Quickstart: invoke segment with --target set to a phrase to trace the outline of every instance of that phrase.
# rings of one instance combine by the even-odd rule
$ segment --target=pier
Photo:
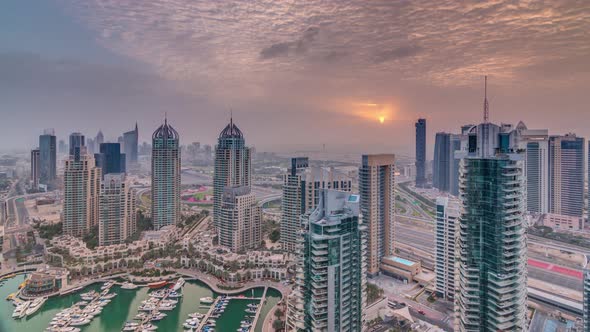
[[[254,318],[252,322],[252,325],[251,330],[255,329],[256,325],[261,313],[263,307],[265,302],[266,296],[267,291],[268,287],[265,287],[264,290],[261,300],[257,308],[257,310]]]
[[[221,299],[221,297],[217,297],[211,305],[210,308],[206,314],[203,318],[199,323],[198,328],[197,326],[197,331],[201,331],[206,324],[207,321],[210,317],[216,306],[219,302]]]

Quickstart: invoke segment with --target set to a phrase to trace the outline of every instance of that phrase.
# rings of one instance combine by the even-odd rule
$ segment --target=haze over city
[[[151,1],[43,1],[34,3],[10,0],[3,2],[0,12],[0,99],[2,103],[0,128],[7,139],[0,142],[0,149],[31,148],[44,128],[55,128],[58,136],[65,139],[73,129],[93,136],[100,127],[109,141],[138,122],[141,130],[140,142],[149,140],[148,134],[161,123],[166,111],[185,142],[199,141],[213,144],[219,129],[228,121],[230,108],[254,147],[269,151],[320,150],[324,143],[329,151],[366,152],[392,152],[413,156],[413,123],[418,116],[429,119],[429,142],[436,131],[457,131],[461,124],[482,121],[483,75],[489,75],[489,96],[492,121],[515,123],[522,119],[530,128],[550,128],[553,133],[575,132],[582,136],[590,137],[587,91],[590,80],[590,2],[584,1],[518,2],[497,0],[481,2],[432,1],[222,1],[157,0]]]

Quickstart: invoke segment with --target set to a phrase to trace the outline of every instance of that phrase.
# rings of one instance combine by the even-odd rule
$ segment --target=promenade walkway
[[[268,281],[256,281],[244,283],[243,286],[237,289],[223,289],[218,287],[219,279],[207,274],[203,273],[199,271],[183,269],[178,269],[177,273],[188,277],[192,277],[198,279],[204,283],[215,292],[228,295],[241,293],[245,291],[253,288],[266,287],[273,288],[279,291],[284,299],[287,297],[291,290],[291,288],[282,284],[278,282]]]

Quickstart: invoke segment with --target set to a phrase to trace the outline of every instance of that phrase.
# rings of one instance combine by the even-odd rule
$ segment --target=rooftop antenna
[[[165,112],[165,125],[167,125],[167,112]]]
[[[484,123],[488,123],[489,121],[489,103],[487,99],[487,76],[488,75],[484,76]]]
[[[230,127],[233,127],[233,109],[230,108]]]

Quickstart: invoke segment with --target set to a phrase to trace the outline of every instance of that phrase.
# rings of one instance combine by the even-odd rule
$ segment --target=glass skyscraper
[[[47,132],[44,134],[39,136],[39,170],[40,176],[39,181],[43,184],[49,184],[55,180],[57,173],[56,164],[57,160],[56,153],[56,137],[53,133]]]
[[[583,216],[584,200],[584,156],[585,142],[584,138],[578,137],[574,134],[568,134],[564,136],[551,136],[549,139],[549,184],[550,191],[549,198],[549,212],[563,215],[581,217]]]
[[[214,206],[213,217],[215,226],[219,228],[222,198],[225,187],[239,187],[243,186],[250,187],[251,183],[251,149],[245,146],[245,140],[244,136],[238,127],[233,122],[232,118],[229,124],[223,129],[218,138],[218,143],[215,149],[214,184],[213,192],[214,200]]]
[[[152,220],[155,231],[164,226],[172,225],[176,225],[180,218],[180,195],[181,179],[180,168],[181,160],[179,142],[179,134],[173,127],[168,124],[166,119],[164,123],[152,134]]]
[[[102,143],[99,148],[100,153],[95,154],[96,166],[101,168],[103,176],[107,174],[111,174],[126,173],[126,154],[121,154],[120,143]]]
[[[123,134],[123,148],[126,158],[127,166],[135,165],[138,161],[138,127],[137,122],[134,129]],[[128,169],[131,167],[127,167]]]
[[[463,205],[459,221],[459,240],[458,244],[459,270],[458,297],[459,331],[524,331],[526,323],[527,276],[526,269],[527,257],[524,213],[525,206],[524,154],[520,153],[510,143],[514,133],[506,131],[501,127],[486,122],[470,130],[468,153],[461,161],[460,196]]]
[[[75,132],[76,133],[72,133],[69,137],[69,153],[70,155],[81,154],[81,150],[85,145],[85,137],[83,134]]]
[[[433,186],[441,191],[446,192],[450,190],[451,163],[454,161],[453,152],[451,145],[451,134],[442,132],[435,135],[435,143],[433,163]]]
[[[289,309],[287,324],[290,331],[360,332],[364,330],[364,309],[366,305],[366,238],[366,229],[359,217],[359,195],[333,190],[321,190],[319,205],[313,210],[306,213],[302,218],[304,230],[300,233],[297,267],[295,297],[296,305]]]
[[[415,123],[416,133],[416,172],[416,187],[424,187],[426,184],[426,123],[426,119],[420,119]]]

